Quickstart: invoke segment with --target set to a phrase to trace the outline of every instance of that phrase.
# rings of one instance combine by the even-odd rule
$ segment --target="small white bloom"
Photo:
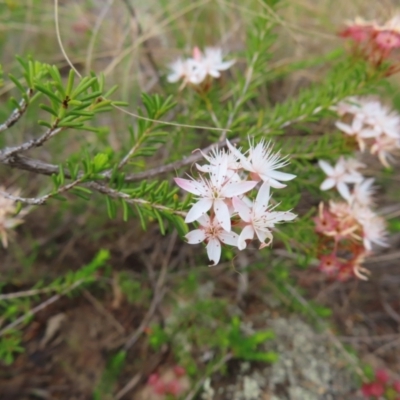
[[[374,180],[372,177],[356,183],[348,200],[351,205],[355,203],[360,206],[364,207],[368,207],[373,205],[373,195],[375,191],[374,185]]]
[[[230,199],[235,196],[241,195],[251,190],[257,185],[257,181],[230,182],[231,175],[228,171],[226,158],[224,160],[211,171],[209,180],[202,178],[198,181],[179,178],[175,178],[175,182],[183,189],[200,197],[192,207],[186,217],[185,222],[192,222],[198,219],[212,208],[213,208],[216,218],[225,230],[229,232],[231,229],[231,215],[228,206],[224,200]]]
[[[384,247],[388,246],[386,239],[387,233],[386,228],[386,224],[384,219],[373,212],[370,208],[366,207],[353,207],[353,214],[355,218],[362,227],[363,229],[363,243],[366,250],[371,251],[372,249],[372,244],[376,244]]]
[[[246,240],[252,240],[256,234],[261,244],[260,249],[270,244],[273,238],[272,234],[270,230],[272,228],[278,223],[284,221],[289,221],[294,219],[297,216],[291,212],[279,212],[268,210],[268,208],[270,197],[270,185],[264,181],[258,193],[254,203],[251,208],[242,200],[237,197],[233,198],[233,204],[240,217],[246,224],[239,237],[238,246],[239,250],[243,250],[246,246]],[[266,239],[269,239],[268,243],[264,243]]]
[[[328,177],[324,180],[320,186],[320,190],[327,190],[336,187],[339,192],[342,196],[346,200],[350,198],[350,192],[347,183],[354,183],[358,182],[362,180],[362,175],[353,171],[352,173],[347,172],[346,163],[343,157],[341,157],[333,168],[330,164],[323,160],[318,161],[319,165]]]
[[[204,241],[208,242],[206,247],[208,256],[211,262],[211,266],[218,264],[221,256],[221,243],[237,247],[238,243],[238,235],[233,232],[226,232],[216,218],[211,219],[206,213],[197,220],[200,224],[199,228],[188,233],[185,237],[190,244],[196,244]]]
[[[392,153],[396,153],[400,148],[400,139],[397,139],[384,135],[375,138],[370,150],[371,154],[376,154],[383,165],[388,168],[390,167],[389,161],[392,161]]]
[[[243,169],[251,173],[252,179],[266,181],[272,188],[283,188],[287,186],[279,181],[288,181],[293,179],[297,176],[295,175],[275,170],[285,167],[289,163],[286,157],[282,157],[279,152],[273,153],[273,147],[270,142],[266,143],[263,139],[256,145],[253,144],[249,137],[250,148],[249,148],[247,157],[237,149],[227,140],[227,144],[232,153],[240,160]]]
[[[355,114],[360,108],[361,107],[357,98],[355,97],[349,97],[344,100],[340,102],[335,106],[332,107],[333,110],[336,111],[339,116],[343,116],[347,114]]]
[[[210,165],[202,165],[196,164],[197,169],[202,172],[207,172],[209,173],[219,165],[226,162],[228,170],[237,171],[241,169],[240,163],[235,155],[231,151],[227,152],[223,149],[213,148],[208,155],[201,152],[204,158],[208,161]]]
[[[167,76],[167,80],[172,83],[183,80],[183,84],[189,83],[193,85],[199,85],[209,76],[215,78],[219,78],[221,74],[220,72],[228,69],[234,64],[235,60],[227,61],[223,61],[222,50],[218,48],[206,48],[203,54],[196,46],[193,50],[193,57],[185,60],[179,59],[170,65],[171,73]]]

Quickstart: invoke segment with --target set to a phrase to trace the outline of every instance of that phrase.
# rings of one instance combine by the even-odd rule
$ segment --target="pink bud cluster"
[[[167,80],[172,83],[182,80],[182,87],[189,85],[198,91],[203,93],[208,91],[211,85],[212,79],[219,78],[221,75],[221,71],[224,71],[230,68],[235,62],[235,60],[223,61],[222,49],[207,47],[203,53],[198,47],[194,47],[192,57],[185,59],[180,58],[170,65],[171,73],[167,76]]]
[[[381,104],[377,99],[371,98],[361,98],[351,97],[341,102],[334,108],[342,119],[336,123],[336,127],[351,138],[353,138],[362,152],[368,150],[371,154],[376,155],[384,166],[388,167],[394,153],[400,153],[400,115],[392,110],[388,107]]]
[[[170,370],[168,370],[162,374],[158,373],[154,373],[148,378],[147,385],[149,390],[146,391],[150,393],[150,398],[160,400],[171,398],[168,396],[172,396],[175,398],[182,395],[189,387],[189,383],[187,378],[185,369],[179,366],[176,366]]]
[[[273,237],[271,231],[277,223],[293,220],[297,216],[289,211],[284,212],[272,210],[276,207],[270,207],[270,187],[278,189],[287,186],[280,181],[289,181],[296,176],[276,170],[288,165],[287,157],[281,157],[280,152],[274,154],[272,144],[261,141],[256,145],[251,140],[249,150],[244,153],[227,141],[228,150],[214,150],[208,155],[202,154],[209,164],[202,165],[196,164],[200,177],[187,179],[175,178],[176,185],[198,197],[185,218],[186,223],[198,222],[199,227],[185,235],[189,244],[207,243],[206,250],[212,266],[218,264],[221,256],[221,245],[228,245],[236,247],[240,250],[245,249],[248,242],[257,237],[260,242],[260,248],[267,246],[272,242]],[[253,200],[245,195],[253,191]]]
[[[336,188],[343,199],[339,201],[330,201],[328,207],[320,203],[318,216],[314,219],[316,232],[320,235],[320,241],[318,249],[320,262],[319,269],[329,276],[341,281],[345,281],[353,276],[363,279],[367,279],[368,270],[361,266],[367,256],[371,253],[373,245],[386,246],[385,236],[386,232],[384,219],[376,214],[371,208],[374,203],[372,196],[374,192],[374,178],[364,178],[360,171],[365,165],[353,158],[347,158],[341,157],[334,166],[323,160],[318,161],[320,166],[327,176],[320,186],[321,191]]]
[[[400,400],[400,381],[391,382],[388,373],[384,370],[377,370],[375,373],[375,377],[373,381],[368,383],[364,383],[361,388],[361,391],[364,396],[369,399],[379,399],[384,398],[388,400]]]
[[[375,68],[379,67],[384,61],[392,60],[392,63],[386,71],[386,75],[390,75],[399,71],[399,64],[398,51],[396,55],[396,50],[400,49],[400,15],[396,15],[384,24],[379,24],[374,21],[365,21],[361,18],[357,18],[347,24],[346,28],[339,32],[340,37],[351,39],[353,43],[352,51],[355,56],[364,58]]]

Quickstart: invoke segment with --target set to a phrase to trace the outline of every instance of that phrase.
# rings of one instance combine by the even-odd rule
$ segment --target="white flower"
[[[196,244],[204,241],[208,242],[206,247],[208,256],[211,262],[211,266],[218,264],[221,254],[221,242],[233,246],[237,247],[238,241],[238,235],[233,232],[226,232],[215,218],[211,219],[207,214],[205,214],[197,220],[200,224],[199,228],[188,233],[185,237],[190,244]]]
[[[375,191],[374,185],[374,178],[368,178],[356,183],[348,200],[351,205],[355,203],[360,206],[365,207],[370,207],[373,203],[373,199],[372,197]]]
[[[320,186],[320,190],[327,190],[336,187],[339,192],[342,196],[346,200],[350,198],[350,192],[348,187],[346,183],[354,183],[358,182],[362,180],[362,176],[358,173],[354,172],[349,173],[346,167],[346,163],[343,157],[341,157],[333,168],[330,164],[323,160],[318,161],[319,165],[328,177],[324,180]]]
[[[199,71],[198,64],[195,60],[190,58],[185,60],[179,59],[174,62],[170,65],[171,73],[167,77],[168,82],[174,83],[180,81],[178,80],[183,80],[183,85],[190,83],[196,85],[200,84],[204,79]]]
[[[209,48],[211,47],[205,49],[204,54],[197,48],[194,49],[193,54],[193,59],[197,62],[196,66],[198,69],[199,76],[203,77],[203,81],[208,75],[214,78],[220,78],[220,72],[229,69],[235,62],[235,60],[227,61],[223,62],[222,50],[219,48]]]
[[[240,160],[243,169],[251,173],[252,179],[261,180],[268,183],[272,188],[282,188],[287,186],[278,181],[288,181],[294,179],[296,175],[281,172],[276,170],[289,164],[286,157],[282,157],[279,152],[275,153],[272,152],[273,148],[270,142],[266,143],[262,140],[256,145],[249,140],[250,146],[247,157],[237,149],[227,140],[227,144],[232,153]]]
[[[363,243],[366,250],[371,251],[372,249],[372,244],[377,244],[381,246],[387,247],[386,236],[387,235],[386,228],[386,224],[384,219],[373,212],[370,208],[366,207],[353,207],[353,214],[355,218],[363,228]]]
[[[396,139],[385,135],[381,135],[381,136],[375,139],[373,144],[370,150],[371,154],[376,154],[383,165],[388,168],[390,167],[389,160],[393,159],[392,158],[392,154],[400,149],[400,139]]]
[[[220,78],[220,72],[228,69],[234,64],[234,60],[224,62],[222,58],[222,50],[218,48],[206,48],[204,54],[196,47],[193,50],[193,57],[185,60],[179,59],[170,64],[171,73],[167,76],[167,80],[172,83],[183,80],[183,84],[189,83],[193,85],[199,85],[209,76],[215,78]]]
[[[350,136],[358,136],[362,130],[363,126],[363,122],[362,120],[358,118],[354,118],[351,124],[346,124],[343,122],[336,122],[335,124],[338,129]]]
[[[202,165],[196,164],[197,169],[202,172],[210,172],[222,163],[226,162],[228,170],[238,171],[241,167],[240,163],[235,155],[231,152],[227,152],[223,149],[213,148],[210,153],[212,154],[207,155],[201,152],[204,158],[208,161],[210,165]]]
[[[349,97],[344,100],[340,102],[336,105],[331,108],[340,116],[343,116],[347,114],[354,114],[360,109],[360,105],[358,99],[355,97]]]
[[[261,244],[260,249],[270,244],[273,238],[270,229],[274,227],[277,223],[284,221],[289,221],[295,219],[296,215],[290,212],[283,212],[269,211],[268,206],[270,198],[270,185],[264,181],[258,193],[254,203],[251,208],[242,200],[236,197],[233,198],[233,204],[241,219],[247,224],[243,229],[239,237],[238,246],[239,250],[243,250],[246,246],[246,240],[252,240],[256,234]],[[268,243],[264,243],[266,239],[269,239]]]
[[[227,161],[225,158],[220,165],[216,166],[210,174],[210,180],[202,178],[198,181],[179,178],[175,178],[175,182],[183,189],[200,197],[198,200],[191,208],[186,217],[185,222],[192,222],[198,219],[213,207],[216,219],[227,232],[231,231],[231,217],[228,206],[225,201],[235,196],[241,195],[251,190],[257,185],[257,181],[230,182],[231,172],[228,172]]]

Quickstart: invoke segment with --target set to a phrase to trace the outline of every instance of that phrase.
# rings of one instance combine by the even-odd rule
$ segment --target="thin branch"
[[[103,185],[97,182],[88,182],[85,186],[113,198],[117,198],[124,199],[127,203],[136,204],[143,206],[148,206],[155,209],[171,213],[182,216],[182,217],[186,217],[187,213],[182,211],[175,210],[168,207],[153,203],[149,201],[143,199],[137,198],[133,198],[129,195],[111,188]]]
[[[129,182],[142,181],[140,180],[151,178],[171,172],[186,166],[194,163],[202,159],[203,157],[202,153],[206,154],[210,152],[213,148],[223,148],[226,144],[226,139],[217,143],[213,143],[200,151],[196,149],[190,156],[185,158],[166,165],[159,166],[139,173],[130,174],[125,176],[125,182]],[[235,139],[230,142],[233,143],[237,143],[240,139]]]
[[[8,193],[0,190],[0,196],[16,201],[18,201],[25,204],[36,205],[43,205],[46,201],[55,196],[61,193],[67,192],[77,185],[82,182],[83,178],[80,178],[66,185],[60,187],[57,191],[38,198],[26,198],[18,196],[15,196]]]
[[[64,295],[74,289],[81,285],[85,280],[79,280],[63,291],[59,294],[53,296],[44,302],[35,307],[9,324],[0,331],[0,336],[4,335],[8,331],[16,327],[25,321],[29,318],[58,300]]]
[[[50,128],[41,136],[39,138],[33,139],[20,145],[8,148],[0,152],[0,162],[4,162],[3,160],[14,155],[18,153],[27,151],[35,147],[39,147],[43,145],[46,141],[53,137],[65,129],[65,127],[56,128],[58,127],[54,127]]]
[[[21,99],[19,103],[19,107],[13,110],[13,111],[9,117],[4,123],[0,124],[0,132],[2,132],[8,129],[18,122],[25,112],[29,104],[25,99]],[[28,98],[32,97],[33,93],[33,89],[28,89],[27,94]]]
[[[15,293],[0,294],[0,301],[7,300],[9,300],[17,298],[34,296],[45,293],[51,292],[53,291],[57,291],[57,289],[56,288],[52,288],[46,287],[48,288],[37,289],[33,289],[24,291],[14,292]]]

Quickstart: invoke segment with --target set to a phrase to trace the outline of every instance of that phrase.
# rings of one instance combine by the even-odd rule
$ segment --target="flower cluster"
[[[197,199],[187,214],[185,221],[189,223],[197,221],[199,227],[186,235],[187,243],[194,244],[206,242],[207,253],[212,265],[216,265],[220,261],[222,244],[230,245],[242,250],[247,247],[247,242],[253,240],[256,235],[260,243],[260,249],[271,244],[273,238],[271,230],[278,223],[292,220],[297,216],[289,211],[273,211],[274,207],[270,207],[270,188],[285,188],[284,182],[292,179],[296,176],[276,170],[288,165],[288,161],[278,153],[274,153],[272,145],[262,140],[257,145],[250,141],[250,149],[244,153],[227,141],[228,150],[214,150],[208,155],[202,154],[208,163],[204,165],[196,165],[200,175],[197,179],[192,178],[188,179],[175,178],[176,184],[186,191],[195,195]],[[259,190],[253,201],[245,195],[252,190]]]
[[[342,120],[336,123],[337,128],[346,134],[355,139],[361,151],[369,150],[371,154],[377,155],[379,159],[384,166],[388,167],[393,153],[399,152],[400,146],[400,115],[389,108],[383,105],[377,100],[373,98],[355,98],[351,97],[338,104],[335,108]]]
[[[8,247],[8,234],[9,234],[8,230],[12,229],[24,222],[21,218],[16,218],[14,215],[16,214],[17,208],[15,201],[4,197],[0,196],[0,239],[4,248]],[[19,191],[14,191],[12,195],[18,196]],[[0,186],[0,191],[5,191],[4,187]]]
[[[328,275],[339,280],[346,280],[354,275],[361,279],[366,279],[367,270],[360,265],[372,249],[373,244],[386,246],[385,235],[386,237],[385,221],[372,210],[374,189],[374,178],[364,178],[360,171],[365,165],[353,158],[347,158],[341,157],[334,166],[323,160],[318,161],[320,166],[327,176],[320,186],[320,190],[327,190],[335,187],[343,198],[340,202],[330,201],[328,208],[321,202],[318,215],[314,220],[316,225],[315,230],[324,238],[321,242],[321,251],[319,269]]]
[[[223,61],[223,56],[221,48],[206,48],[203,54],[198,47],[194,47],[192,57],[185,59],[180,58],[170,65],[171,73],[168,75],[167,80],[172,83],[182,80],[182,87],[186,86],[187,84],[202,92],[206,92],[210,87],[212,79],[221,77],[221,72],[228,69],[236,62],[233,60],[227,61]]]
[[[358,17],[353,21],[349,22],[345,28],[339,32],[339,36],[352,40],[353,44],[353,51],[354,55],[364,58],[375,67],[379,67],[383,62],[388,60],[394,54],[396,50],[400,49],[400,15],[396,15],[384,24],[380,24],[375,21],[366,21]],[[386,74],[390,75],[398,71],[398,65],[394,64],[387,69]],[[398,64],[398,58],[394,61]]]
[[[141,394],[140,398],[144,400],[163,400],[171,398],[169,397],[177,398],[186,392],[191,387],[185,369],[179,366],[174,367],[166,370],[162,373],[154,373],[148,378],[147,385]]]
[[[368,383],[364,383],[361,388],[361,391],[364,396],[369,399],[379,399],[383,397],[389,400],[400,400],[400,381],[390,382],[389,376],[385,370],[377,370],[375,373],[375,377],[373,381]]]

